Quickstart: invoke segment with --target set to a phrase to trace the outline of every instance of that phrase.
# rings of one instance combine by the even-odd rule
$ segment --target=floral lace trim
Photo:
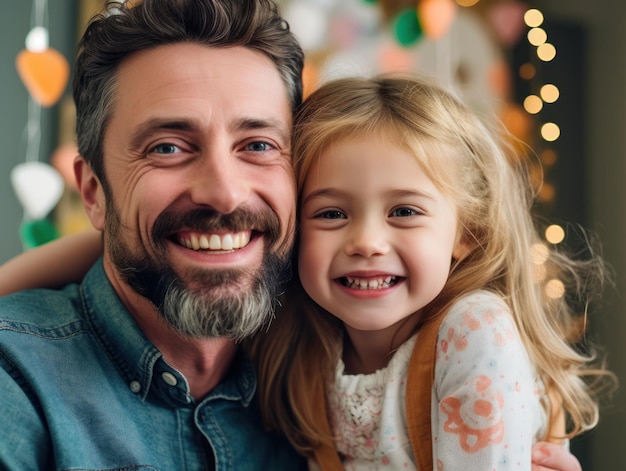
[[[344,374],[345,366],[341,359],[336,366],[335,383],[329,389],[328,397],[331,414],[331,425],[338,438],[337,445],[339,451],[349,459],[375,460],[380,454],[382,434],[380,428],[386,389],[390,387],[395,389],[404,388],[404,380],[415,341],[415,335],[402,345],[394,355],[386,367],[371,374],[348,375]],[[398,397],[404,397],[404,390],[401,395],[393,393],[396,402]]]

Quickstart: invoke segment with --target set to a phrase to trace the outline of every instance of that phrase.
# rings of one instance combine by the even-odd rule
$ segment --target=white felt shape
[[[26,49],[32,52],[43,52],[48,49],[49,45],[49,37],[47,29],[41,26],[36,26],[30,30],[26,37],[25,46],[26,44]]]
[[[314,50],[322,47],[325,38],[327,34],[328,24],[327,16],[323,9],[318,5],[299,0],[290,3],[285,13],[285,17],[289,23],[291,29],[297,37],[301,46],[305,51]]]
[[[59,172],[49,165],[41,162],[25,162],[14,167],[11,173],[11,180],[13,187],[18,199],[24,208],[26,215],[31,219],[36,220],[43,219],[58,203],[63,193],[64,187],[64,182]]]

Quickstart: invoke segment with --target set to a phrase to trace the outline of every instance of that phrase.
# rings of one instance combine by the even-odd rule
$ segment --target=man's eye
[[[160,144],[159,144],[155,146],[151,151],[160,154],[173,154],[179,152],[181,149],[177,146],[173,144],[166,143]]]
[[[261,152],[270,150],[273,148],[269,143],[261,141],[256,141],[247,144],[246,147],[247,150],[257,152]]]
[[[390,216],[393,217],[408,217],[415,216],[421,214],[421,213],[414,209],[409,208],[405,207],[401,207],[395,209],[391,211]]]
[[[329,219],[346,219],[346,217],[344,213],[338,210],[330,210],[319,213],[317,216],[318,218]]]

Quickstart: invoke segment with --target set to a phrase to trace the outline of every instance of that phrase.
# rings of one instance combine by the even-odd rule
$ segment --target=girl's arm
[[[58,288],[72,282],[79,282],[102,253],[101,233],[94,230],[64,237],[23,253],[17,256],[0,266],[0,296],[26,289],[37,288]]]
[[[433,448],[435,461],[446,470],[487,469],[531,471],[532,446],[543,433],[546,420],[540,401],[540,384],[536,383],[534,370],[507,307],[494,294],[479,292],[463,298],[449,310],[439,330],[432,408],[433,416]]]

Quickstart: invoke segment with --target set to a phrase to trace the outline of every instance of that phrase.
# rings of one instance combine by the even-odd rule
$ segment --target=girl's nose
[[[373,222],[367,222],[354,227],[347,242],[345,250],[348,255],[357,255],[365,257],[369,257],[377,255],[383,255],[389,252],[389,243],[386,232],[382,226]]]

